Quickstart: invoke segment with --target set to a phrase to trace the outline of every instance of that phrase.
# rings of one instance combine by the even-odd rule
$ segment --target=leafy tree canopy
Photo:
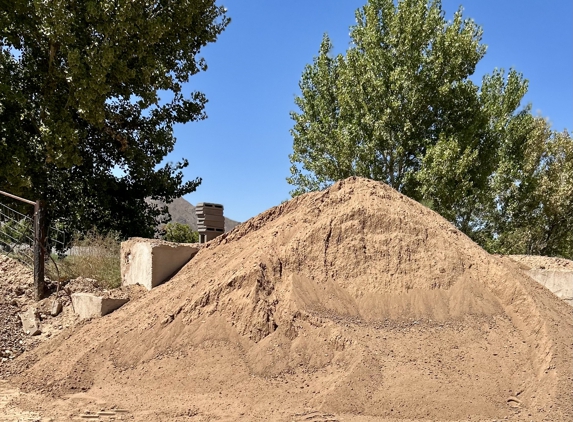
[[[534,202],[528,205],[547,217],[547,228],[551,225],[548,210],[553,207],[561,217],[566,207],[555,192],[570,189],[555,185],[567,167],[566,151],[571,143],[568,135],[552,135],[540,127],[546,124],[530,114],[530,106],[520,107],[528,83],[518,71],[497,69],[484,77],[479,87],[470,78],[487,47],[481,43],[482,29],[470,19],[463,18],[461,7],[448,22],[438,0],[369,0],[367,4],[356,12],[356,25],[350,29],[351,45],[344,55],[331,55],[332,45],[328,35],[324,35],[317,57],[304,69],[299,85],[301,93],[294,101],[300,111],[291,112],[293,145],[289,183],[294,186],[293,195],[324,188],[337,180],[356,175],[382,181],[411,197],[427,204],[491,250],[508,250],[510,225],[512,236],[531,236],[527,242],[541,245],[540,234],[534,235],[525,229],[526,216],[522,213],[519,222],[507,213],[523,206],[513,191]],[[535,202],[526,189],[536,190]]]
[[[215,5],[215,1],[175,0],[83,0],[76,1],[0,0],[0,189],[31,198],[47,200],[50,216],[71,230],[91,228],[95,224],[101,231],[116,230],[125,236],[153,234],[156,217],[162,212],[144,201],[149,197],[167,202],[195,190],[201,179],[184,182],[181,170],[188,165],[187,161],[159,165],[174,146],[173,124],[204,119],[206,98],[199,92],[184,92],[183,85],[193,75],[208,68],[205,61],[198,56],[201,48],[214,41],[230,22],[223,8]]]
[[[168,241],[180,243],[199,243],[199,237],[198,232],[192,231],[191,227],[187,225],[176,222],[170,222],[164,228],[165,232],[164,239]]]
[[[503,157],[503,163],[492,177],[490,186],[493,197],[487,206],[483,207],[485,211],[481,219],[483,225],[475,239],[489,250],[500,253],[513,254],[528,254],[554,256],[560,256],[573,259],[573,139],[567,131],[560,132],[550,131],[548,122],[540,118],[535,118],[532,130],[525,143],[523,157],[518,157],[507,155]]]

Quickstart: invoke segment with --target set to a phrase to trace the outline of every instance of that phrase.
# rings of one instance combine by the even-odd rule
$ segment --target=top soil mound
[[[91,404],[127,407],[138,420],[185,420],[190,416],[227,420],[488,420],[497,419],[572,420],[571,390],[573,377],[573,324],[571,308],[515,268],[486,253],[439,215],[380,183],[352,177],[322,191],[301,196],[265,212],[206,245],[172,280],[108,316],[81,327],[71,337],[52,340],[20,360],[23,373],[13,380],[23,389],[61,397],[72,392],[85,409]],[[71,399],[28,407],[56,416],[71,409]]]
[[[526,270],[533,269],[552,270],[569,271],[573,271],[573,261],[562,258],[540,256],[526,255],[510,255],[507,257],[520,264],[522,268]]]

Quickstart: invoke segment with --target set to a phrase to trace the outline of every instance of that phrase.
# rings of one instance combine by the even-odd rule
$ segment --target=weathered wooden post
[[[41,200],[37,200],[34,206],[34,284],[36,300],[40,300],[44,298],[46,294],[45,273],[45,264],[46,242],[47,232],[46,227],[45,202]]]

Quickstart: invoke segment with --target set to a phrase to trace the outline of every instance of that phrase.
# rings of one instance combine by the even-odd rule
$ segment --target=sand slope
[[[135,420],[287,420],[489,420],[496,419],[572,421],[573,353],[573,316],[571,308],[524,275],[518,268],[486,253],[441,217],[381,183],[351,177],[324,191],[301,196],[255,217],[207,245],[173,280],[106,317],[85,325],[67,337],[61,336],[19,360],[30,367],[12,381],[24,390],[49,395],[59,400],[39,403],[23,399],[21,406],[53,415],[72,414],[80,406],[117,406],[129,408]]]
[[[525,270],[533,269],[556,270],[573,271],[573,261],[567,259],[554,257],[550,257],[527,255],[509,255],[508,258],[518,263]]]

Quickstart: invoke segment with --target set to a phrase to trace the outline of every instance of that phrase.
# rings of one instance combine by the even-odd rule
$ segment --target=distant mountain
[[[168,204],[168,209],[172,218],[171,222],[176,222],[188,225],[195,231],[197,231],[197,219],[194,205],[193,205],[183,198],[179,198],[174,200],[171,204]],[[225,233],[231,230],[240,223],[225,217]],[[148,200],[151,203],[157,204],[159,206],[163,206],[166,204],[160,201]]]

